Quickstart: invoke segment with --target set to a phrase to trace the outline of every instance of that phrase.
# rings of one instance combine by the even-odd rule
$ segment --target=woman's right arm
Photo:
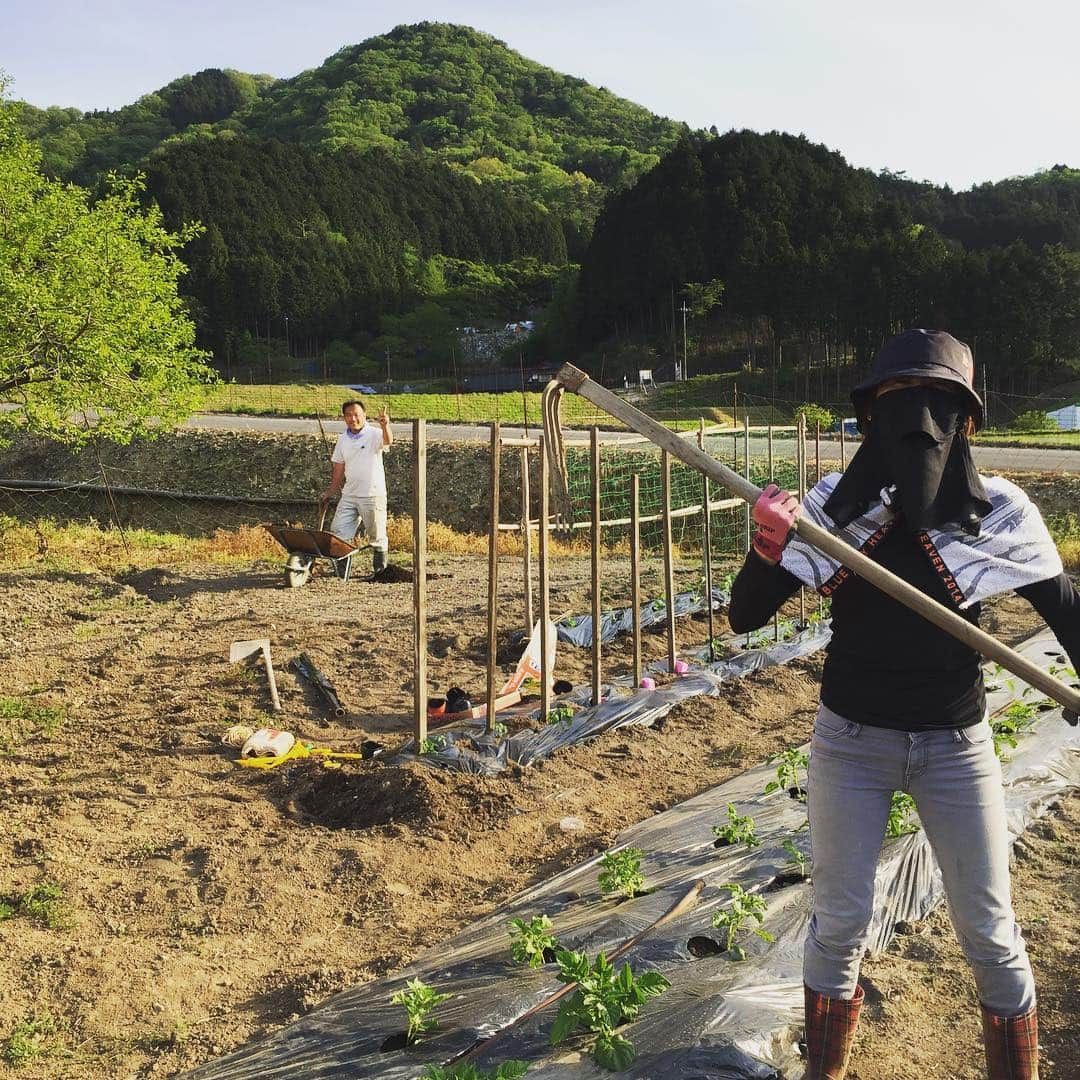
[[[799,580],[778,564],[771,565],[752,548],[733,583],[728,613],[731,628],[736,633],[745,633],[763,626],[798,589],[800,585]]]

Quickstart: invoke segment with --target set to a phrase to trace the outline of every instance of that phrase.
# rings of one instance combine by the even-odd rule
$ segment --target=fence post
[[[600,704],[601,686],[601,641],[600,548],[601,533],[600,462],[599,429],[594,425],[590,430],[590,471],[591,531],[592,535],[591,554],[591,586],[592,640],[592,705]]]
[[[488,641],[487,674],[487,705],[485,721],[485,731],[491,733],[495,721],[497,633],[498,555],[500,491],[500,470],[501,444],[500,421],[492,422],[491,433],[490,498],[488,619],[487,623]]]
[[[642,676],[641,641],[641,612],[640,569],[641,546],[640,527],[640,476],[636,472],[631,479],[631,503],[630,507],[631,525],[631,595],[633,651],[633,679],[635,688],[640,687]]]
[[[549,530],[549,464],[545,442],[541,437],[539,460],[539,538],[538,543],[540,630],[541,636],[540,721],[545,724],[550,708],[550,659],[548,645],[548,628],[550,617],[549,567],[548,562]]]
[[[743,428],[744,448],[744,477],[749,481],[750,475],[750,445],[749,418],[748,413],[744,416]],[[752,506],[746,502],[745,507],[744,556],[748,556],[751,550],[752,536]],[[750,648],[751,636],[748,632],[747,639],[747,648]]]
[[[527,640],[531,634],[534,622],[532,576],[532,543],[530,523],[530,487],[528,446],[520,447],[521,475],[521,523],[523,550],[524,576],[524,600],[526,624],[525,631]]]
[[[805,413],[799,413],[797,429],[797,457],[798,479],[798,498],[801,505],[805,497],[806,489],[806,432]],[[800,609],[800,625],[806,625],[806,602],[805,587],[800,587],[799,593]]]
[[[669,452],[663,449],[661,459],[663,547],[668,656],[669,672],[673,675],[676,656],[675,615],[674,608],[674,579],[672,541],[671,496],[671,473]]]
[[[714,639],[713,584],[711,554],[711,530],[710,487],[707,475],[702,474],[704,584],[708,629],[708,652],[710,664],[715,661],[714,648]],[[699,424],[698,445],[701,450],[705,451],[705,421],[702,417]]]
[[[414,489],[413,518],[413,588],[414,610],[414,716],[413,733],[417,753],[421,751],[422,744],[427,737],[427,656],[426,567],[427,563],[426,476],[426,421],[416,418],[413,423]]]

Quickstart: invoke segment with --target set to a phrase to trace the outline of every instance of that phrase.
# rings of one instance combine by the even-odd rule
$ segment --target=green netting
[[[639,511],[642,519],[660,516],[663,506],[661,451],[650,443],[629,446],[602,445],[600,449],[600,521],[621,523],[603,527],[604,544],[613,545],[628,537],[631,508],[631,481],[635,474],[641,478]],[[573,447],[566,452],[573,523],[584,526],[591,521],[591,469],[589,448]],[[740,555],[746,552],[746,507],[712,510],[712,547],[715,557]],[[703,477],[697,470],[671,459],[671,511],[703,506]],[[795,462],[774,457],[771,468],[767,457],[750,457],[749,479],[760,488],[772,480],[792,491],[798,491],[798,477]],[[704,447],[708,454],[732,470],[746,476],[743,432],[706,435]],[[673,540],[686,550],[701,549],[704,516],[698,511],[691,515],[673,517],[672,528]],[[652,551],[662,546],[662,523],[642,520],[642,544]],[[730,493],[715,483],[710,483],[710,502],[731,498]]]

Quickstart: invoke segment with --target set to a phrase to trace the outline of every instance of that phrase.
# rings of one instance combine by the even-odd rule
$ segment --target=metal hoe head
[[[269,658],[270,639],[253,639],[233,642],[230,647],[229,659],[230,663],[241,661],[261,653],[265,657]]]

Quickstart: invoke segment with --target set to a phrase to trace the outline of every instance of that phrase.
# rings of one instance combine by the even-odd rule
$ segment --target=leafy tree
[[[176,291],[183,267],[176,252],[198,232],[193,225],[167,232],[157,209],[139,207],[140,181],[110,177],[105,196],[93,203],[86,191],[45,178],[39,170],[40,152],[23,135],[16,123],[16,107],[0,99],[0,398],[14,407],[0,414],[0,434],[26,430],[76,445],[96,436],[121,442],[167,429],[197,407],[204,384],[214,378],[203,353],[194,347],[195,330]]]

